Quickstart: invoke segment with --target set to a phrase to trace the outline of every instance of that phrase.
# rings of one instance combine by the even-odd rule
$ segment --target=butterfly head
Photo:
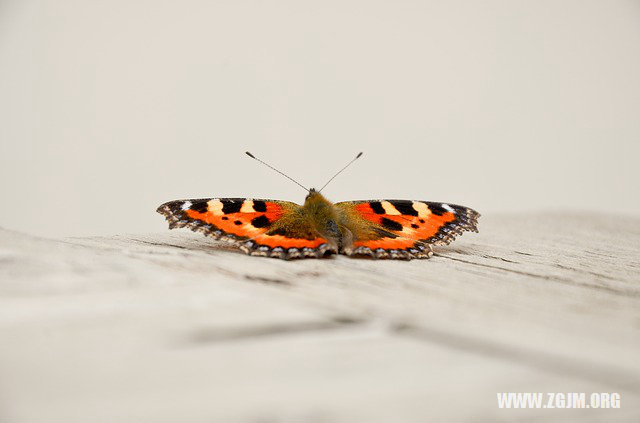
[[[319,204],[328,203],[328,200],[318,191],[314,188],[310,188],[307,195],[305,198],[305,206],[308,205]]]

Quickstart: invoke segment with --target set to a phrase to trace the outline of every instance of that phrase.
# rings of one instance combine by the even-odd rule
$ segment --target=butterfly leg
[[[353,250],[353,242],[354,238],[353,234],[349,229],[344,226],[340,226],[340,236],[339,249],[340,253],[347,255],[351,255]]]

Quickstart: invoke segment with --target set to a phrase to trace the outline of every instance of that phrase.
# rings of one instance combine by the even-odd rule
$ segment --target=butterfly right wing
[[[353,248],[344,251],[346,255],[368,255],[379,258],[398,258],[402,259],[419,258],[427,258],[432,255],[431,245],[447,245],[458,235],[465,231],[477,232],[477,220],[480,215],[474,210],[467,207],[451,204],[434,202],[401,200],[365,200],[336,203],[336,207],[342,215],[347,227],[353,234]]]
[[[165,203],[158,207],[157,212],[165,216],[169,224],[170,229],[184,227],[211,237],[234,244],[247,254],[280,258],[322,257],[327,252],[334,253],[334,247],[325,239],[319,236],[300,212],[301,207],[295,203],[284,201],[236,198],[209,198],[205,199],[176,200]]]

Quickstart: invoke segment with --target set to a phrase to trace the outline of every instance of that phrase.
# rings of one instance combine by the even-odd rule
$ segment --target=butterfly
[[[321,194],[322,189],[359,157],[361,153],[338,172],[319,190],[309,189],[246,151],[249,156],[288,178],[308,191],[303,205],[286,201],[243,198],[212,198],[177,200],[164,203],[158,207],[157,212],[163,215],[169,223],[169,229],[185,227],[222,241],[230,242],[248,255],[286,259],[317,258],[339,254],[369,257],[380,259],[401,259],[428,258],[433,254],[432,245],[448,245],[455,237],[465,231],[477,232],[477,221],[481,214],[470,208],[449,203],[403,200],[367,200],[332,203]]]

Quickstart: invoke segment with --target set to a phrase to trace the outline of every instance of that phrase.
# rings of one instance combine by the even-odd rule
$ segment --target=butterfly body
[[[431,245],[441,245],[450,243],[455,236],[467,230],[477,232],[478,213],[466,207],[442,203],[400,200],[357,201],[333,203],[311,188],[302,206],[286,201],[233,198],[220,198],[171,201],[161,205],[157,211],[166,217],[170,228],[185,227],[236,245],[246,254],[286,259],[312,257],[322,257],[335,254],[397,259],[429,258],[432,254]]]

